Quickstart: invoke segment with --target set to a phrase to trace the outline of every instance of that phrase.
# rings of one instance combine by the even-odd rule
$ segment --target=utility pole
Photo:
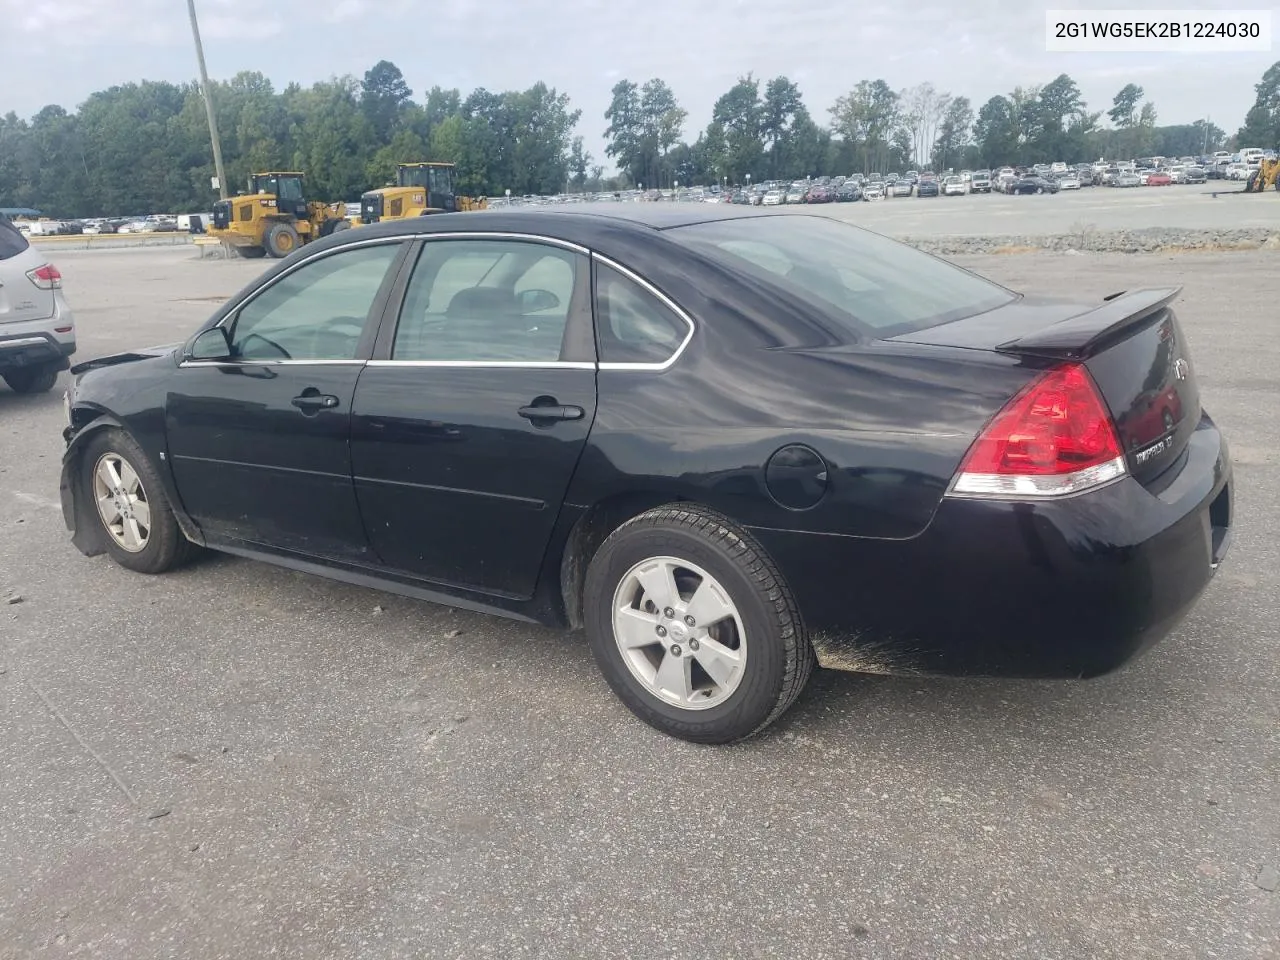
[[[216,175],[218,180],[220,199],[228,199],[228,190],[223,163],[214,107],[211,97],[207,72],[199,30],[194,0],[187,0],[200,74],[201,95],[204,100],[210,132]]]

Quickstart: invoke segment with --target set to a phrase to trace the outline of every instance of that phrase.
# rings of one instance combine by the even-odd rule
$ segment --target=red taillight
[[[45,264],[26,273],[28,277],[39,289],[50,290],[61,287],[61,275],[58,269],[51,264]]]
[[[969,451],[951,488],[953,494],[1007,497],[1048,497],[1072,494],[1113,480],[1126,472],[1125,460],[1112,419],[1088,372],[1079,364],[1070,364],[1048,371],[1017,394],[989,423]]]

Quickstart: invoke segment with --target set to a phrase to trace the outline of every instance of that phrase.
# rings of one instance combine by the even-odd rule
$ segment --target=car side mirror
[[[549,291],[538,289],[523,290],[519,295],[519,301],[523,313],[531,313],[554,309],[560,306],[560,300],[555,294]]]
[[[227,331],[224,327],[218,326],[201,332],[192,341],[188,351],[188,359],[195,360],[222,360],[229,359],[231,355],[230,339]]]

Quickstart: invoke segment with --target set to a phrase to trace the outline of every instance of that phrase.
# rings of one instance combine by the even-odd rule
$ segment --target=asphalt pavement
[[[0,393],[0,642],[0,958],[451,958],[504,957],[771,958],[1232,958],[1280,958],[1280,531],[1278,262],[1272,250],[1227,254],[968,257],[962,263],[1022,289],[1094,298],[1137,285],[1184,284],[1177,308],[1190,338],[1204,402],[1230,438],[1237,480],[1235,545],[1212,585],[1176,634],[1116,675],[1086,682],[937,681],[818,673],[795,709],[759,738],[730,748],[697,747],[663,737],[632,718],[597,675],[583,638],[358,589],[239,559],[210,556],[173,575],[148,579],[74,551],[57,510],[62,390],[33,398]],[[182,339],[210,310],[264,268],[262,262],[199,260],[186,248],[58,254],[80,327],[80,357]],[[1037,205],[1045,197],[995,199]]]

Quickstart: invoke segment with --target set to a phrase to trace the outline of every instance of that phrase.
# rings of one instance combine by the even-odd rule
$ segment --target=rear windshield
[[[28,241],[6,216],[0,213],[0,260],[8,259],[28,249]]]
[[[881,338],[915,332],[982,313],[1012,301],[1016,296],[1006,289],[913,248],[850,225],[822,217],[799,215],[760,216],[695,224],[669,230],[672,237],[716,261],[770,283],[803,302],[817,308],[857,335]]]

